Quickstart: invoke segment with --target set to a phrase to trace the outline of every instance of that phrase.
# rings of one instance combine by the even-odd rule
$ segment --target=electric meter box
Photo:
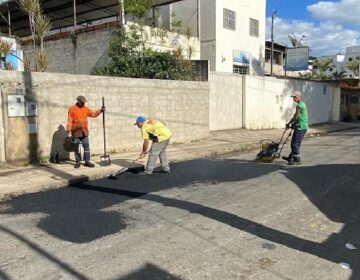
[[[38,116],[38,107],[36,102],[31,101],[27,101],[26,104],[26,116],[30,117],[34,117]]]
[[[23,95],[8,95],[8,116],[11,117],[21,117],[25,116],[25,99]]]

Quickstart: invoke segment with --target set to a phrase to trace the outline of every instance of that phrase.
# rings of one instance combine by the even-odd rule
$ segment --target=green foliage
[[[105,67],[95,69],[94,74],[135,78],[159,79],[178,80],[193,80],[195,75],[191,62],[183,59],[181,48],[175,51],[161,51],[155,50],[150,47],[154,38],[160,40],[163,44],[168,33],[161,28],[152,28],[148,26],[149,19],[148,12],[154,2],[151,0],[127,0],[125,3],[125,8],[128,14],[137,19],[135,24],[128,24],[126,28],[119,28],[115,31],[113,39],[111,40],[108,53],[111,59],[110,64]],[[190,45],[188,47],[190,55],[193,51]]]
[[[299,74],[299,78],[303,79],[304,80],[311,80],[313,78],[313,74],[311,72],[307,72],[303,73],[300,72]]]
[[[127,13],[136,17],[139,19],[143,19],[148,18],[147,16],[149,11],[155,2],[152,0],[125,0],[124,2],[125,10]]]
[[[356,59],[355,59],[351,61],[346,65],[347,68],[353,72],[354,77],[359,75],[359,61]]]
[[[178,53],[170,52],[161,52],[147,48],[143,49],[139,49],[140,41],[135,39],[132,35],[118,28],[117,32],[117,36],[110,42],[109,55],[112,59],[112,61],[108,66],[96,70],[95,74],[100,75],[104,75],[125,77],[138,78],[157,79],[180,80],[192,80],[194,76],[194,73],[190,62],[183,60]]]
[[[330,64],[334,61],[330,58],[324,58],[322,59],[318,58],[314,60],[314,68],[318,69],[316,70],[318,71],[314,71],[314,76],[316,79],[325,80],[329,79],[329,78],[325,73],[325,71],[332,65]]]

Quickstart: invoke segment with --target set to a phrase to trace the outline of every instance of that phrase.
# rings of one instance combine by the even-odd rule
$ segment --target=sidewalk
[[[110,166],[102,167],[97,164],[95,168],[88,168],[82,167],[78,169],[73,169],[73,163],[67,162],[60,164],[48,164],[40,166],[26,167],[11,167],[7,166],[0,169],[0,200],[26,193],[30,193],[67,186],[72,183],[106,177],[112,173],[116,172],[131,161],[138,157],[140,151],[118,154],[112,154],[111,157],[113,164]],[[181,161],[214,156],[226,153],[259,149],[259,140],[269,138],[278,141],[283,131],[284,130],[256,130],[256,131],[241,129],[232,130],[212,132],[210,137],[200,141],[183,144],[179,144],[173,145],[168,148],[168,154],[170,161]],[[333,122],[320,125],[316,125],[309,129],[306,137],[313,137],[326,135],[328,133],[345,130],[359,128],[360,124],[354,123]]]

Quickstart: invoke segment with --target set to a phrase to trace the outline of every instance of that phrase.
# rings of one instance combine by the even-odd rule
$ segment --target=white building
[[[218,72],[226,72],[243,74],[260,75],[264,75],[265,47],[265,34],[266,0],[201,0],[200,12],[201,21],[200,30],[201,54],[201,59],[206,59],[210,61],[210,70]]]
[[[353,74],[354,73],[347,68],[346,69],[346,65],[350,62],[356,59],[358,61],[360,61],[360,45],[356,46],[347,47],[346,50],[344,61],[345,70],[350,74],[353,75]],[[359,72],[357,74],[359,77]]]
[[[344,77],[353,77],[354,73],[350,70],[347,68],[347,64],[352,61],[356,59],[356,60],[360,61],[360,44],[359,46],[355,46],[347,47],[346,50],[345,54],[339,54],[335,55],[332,57],[333,61],[326,73],[328,75],[332,76],[335,72],[340,73],[344,71],[345,71]]]
[[[164,26],[171,26],[171,14],[175,15],[175,18],[181,21],[185,28],[189,27],[193,35],[199,37],[200,41],[200,56],[202,60],[209,60],[211,71],[243,74],[260,75],[264,75],[265,47],[265,32],[266,0],[260,0],[182,0],[165,6],[161,6],[161,19]]]

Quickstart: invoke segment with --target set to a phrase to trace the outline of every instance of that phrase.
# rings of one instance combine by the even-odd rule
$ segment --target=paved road
[[[302,166],[289,167],[278,161],[271,164],[253,163],[254,153],[229,155],[214,159],[205,159],[173,164],[171,175],[163,174],[146,176],[130,173],[122,174],[116,182],[106,179],[84,183],[66,188],[22,196],[0,204],[0,279],[112,279],[116,280],[151,279],[303,279],[360,279],[360,250],[345,249],[345,243],[351,243],[360,247],[360,166],[360,130],[332,134],[326,137],[311,139],[304,143],[303,154],[304,162]],[[339,266],[340,261],[349,263],[352,269],[344,269]]]

